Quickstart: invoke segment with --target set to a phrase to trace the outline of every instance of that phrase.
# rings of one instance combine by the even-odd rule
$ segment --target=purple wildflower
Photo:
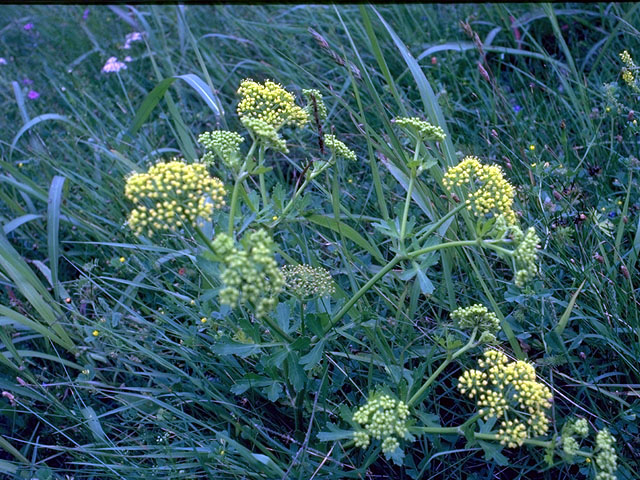
[[[86,21],[89,15],[90,11],[90,9],[88,8],[84,10],[82,17],[83,20]]]
[[[8,63],[6,59],[2,57],[0,57],[0,65],[6,65]]]
[[[30,79],[26,77],[22,79],[22,84],[26,86],[28,85],[32,85],[33,83],[34,82]]]
[[[126,69],[127,67],[125,63],[118,61],[116,57],[110,57],[105,64],[102,69],[102,73],[109,73],[118,72],[123,69]]]
[[[128,62],[132,62],[132,57],[130,56],[125,56],[124,61],[125,62],[130,63]]]
[[[34,28],[34,24],[31,22],[24,24],[23,28],[25,31],[29,31],[33,29]]]
[[[34,100],[40,97],[40,95],[37,91],[33,90],[30,90],[27,95],[29,99]]]
[[[519,105],[515,104],[513,107],[513,111],[516,113],[517,113],[522,110],[522,107]]]

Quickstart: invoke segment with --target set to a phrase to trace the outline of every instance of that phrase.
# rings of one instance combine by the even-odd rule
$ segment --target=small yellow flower
[[[98,330],[94,330],[92,333],[93,336],[96,337],[99,335],[99,331]]]
[[[195,300],[192,299],[190,302],[191,305],[195,305]]]
[[[591,461],[591,460],[588,456],[586,459],[585,457],[585,462],[588,463],[592,462]]]
[[[23,162],[19,162],[18,165],[19,168],[22,168],[24,166]]]
[[[274,221],[278,220],[278,216],[274,215],[272,218],[273,222]]]
[[[126,261],[125,257],[120,257],[119,259],[120,263],[124,263]]]
[[[348,183],[351,183],[349,184],[353,183],[353,179],[349,178],[348,181]]]
[[[529,146],[529,150],[531,151],[535,151],[536,147],[535,145],[531,144]]]
[[[605,112],[610,112],[611,110],[611,108],[607,106],[605,110],[607,111]]]
[[[207,322],[207,318],[206,317],[202,317],[200,321],[203,324]]]
[[[537,166],[537,162],[536,164],[535,162],[531,164],[531,167],[534,168]]]

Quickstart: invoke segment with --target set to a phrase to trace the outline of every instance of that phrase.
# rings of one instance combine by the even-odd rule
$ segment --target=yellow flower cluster
[[[639,69],[638,68],[630,54],[627,50],[625,50],[619,54],[620,57],[625,66],[622,69],[622,77],[624,82],[638,92],[640,89],[637,84],[638,79],[635,72]]]
[[[382,450],[388,457],[400,446],[399,439],[404,439],[410,437],[407,425],[407,421],[409,417],[409,408],[404,402],[397,400],[386,394],[379,393],[370,398],[367,403],[358,409],[353,416],[353,420],[362,426],[363,430],[354,432],[355,445],[364,448],[369,445],[371,437],[382,441]]]
[[[458,325],[461,329],[470,329],[477,328],[482,332],[486,331],[492,334],[494,334],[498,332],[500,328],[500,322],[495,313],[491,312],[484,306],[480,304],[475,304],[465,308],[461,307],[451,312],[450,316]]]
[[[481,416],[486,419],[494,416],[501,421],[498,433],[502,444],[512,448],[519,446],[528,438],[535,435],[545,435],[548,430],[548,420],[544,411],[549,408],[552,397],[550,390],[543,384],[536,381],[536,374],[533,365],[523,361],[509,362],[505,355],[495,350],[487,350],[478,362],[479,370],[467,370],[459,377],[458,386],[459,390],[471,398],[475,398]]]
[[[238,116],[243,117],[248,117],[260,120],[273,127],[276,131],[284,125],[304,126],[308,121],[308,112],[296,105],[294,96],[285,90],[281,85],[271,81],[265,81],[263,85],[247,78],[242,81],[237,92],[241,98],[237,108]]]
[[[204,164],[191,164],[175,159],[171,161],[159,163],[153,166],[145,173],[134,173],[127,178],[125,189],[125,197],[137,205],[130,213],[127,223],[137,235],[146,233],[150,236],[159,231],[174,231],[186,224],[193,224],[197,218],[210,216],[214,208],[221,208],[225,203],[223,198],[225,191],[222,183],[218,178],[210,177]]]
[[[265,230],[258,230],[244,235],[242,240],[243,248],[238,248],[231,237],[225,233],[218,234],[212,244],[214,251],[219,255],[224,266],[221,278],[224,285],[219,294],[220,302],[233,307],[245,303],[251,303],[255,308],[255,313],[257,317],[263,316],[277,304],[278,294],[282,291],[284,284],[284,279],[274,258],[274,242]]]
[[[446,135],[444,131],[441,127],[433,125],[426,121],[422,120],[417,117],[401,117],[396,119],[395,118],[395,123],[417,138],[423,140],[445,141]]]
[[[198,137],[198,142],[205,147],[205,153],[202,158],[203,163],[210,165],[215,162],[216,157],[220,159],[227,168],[235,169],[239,163],[240,151],[239,146],[245,140],[237,133],[232,131],[216,130],[218,131],[205,132]]]
[[[336,138],[335,135],[330,134],[326,134],[324,137],[324,142],[327,147],[334,153],[336,157],[341,157],[355,162],[357,158],[355,152],[347,147],[344,143]]]
[[[241,121],[245,127],[249,130],[252,135],[261,139],[265,146],[274,150],[284,153],[288,153],[288,149],[285,141],[279,134],[275,128],[267,122],[257,118],[249,117],[241,117]]]
[[[318,90],[314,89],[303,89],[302,93],[305,98],[307,105],[305,109],[312,118],[314,115],[314,109],[317,113],[318,121],[323,122],[327,117],[328,112],[326,106],[324,103],[322,94]]]
[[[480,216],[491,214],[495,216],[503,215],[509,225],[516,224],[516,216],[513,210],[514,188],[504,177],[501,167],[496,165],[483,165],[476,156],[467,156],[456,166],[448,169],[443,180],[444,185],[448,191],[452,192],[454,187],[464,187],[468,188],[466,203],[469,210]]]
[[[321,297],[333,294],[335,291],[335,286],[329,271],[321,267],[314,267],[310,265],[302,264],[304,265],[284,265],[281,269],[285,282],[286,289],[293,295],[302,299]]]

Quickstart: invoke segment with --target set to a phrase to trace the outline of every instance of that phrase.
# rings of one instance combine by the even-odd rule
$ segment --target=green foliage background
[[[546,464],[534,450],[505,450],[492,456],[454,436],[424,437],[410,447],[412,461],[400,468],[366,451],[344,449],[331,425],[347,428],[348,412],[363,402],[369,390],[380,383],[400,392],[430,373],[442,358],[448,313],[457,306],[479,302],[495,308],[515,333],[518,345],[555,392],[552,416],[558,430],[569,415],[581,415],[597,428],[608,427],[617,438],[621,462],[618,478],[633,478],[639,467],[638,398],[640,344],[637,259],[640,246],[638,179],[637,97],[621,83],[618,53],[625,49],[640,58],[638,4],[319,6],[90,6],[86,21],[80,6],[4,6],[0,13],[0,51],[8,63],[0,66],[2,125],[0,132],[0,345],[0,472],[8,478],[236,478],[584,478],[585,467]],[[316,184],[306,200],[316,217],[301,218],[276,239],[287,257],[328,268],[338,283],[334,311],[374,274],[389,253],[388,240],[371,223],[401,209],[404,197],[402,140],[397,138],[388,120],[404,114],[432,117],[435,105],[440,107],[453,144],[449,160],[471,154],[502,165],[515,186],[523,225],[534,225],[543,242],[541,277],[524,293],[511,285],[509,271],[480,251],[462,250],[442,256],[442,264],[426,271],[434,292],[423,296],[418,276],[409,282],[392,273],[361,299],[329,340],[311,356],[308,343],[287,346],[266,340],[248,318],[228,312],[200,292],[215,285],[216,266],[194,260],[190,239],[171,237],[161,246],[140,243],[123,225],[129,208],[122,195],[126,175],[160,158],[179,154],[192,160],[202,153],[195,139],[203,130],[240,127],[234,114],[237,85],[243,78],[274,79],[299,94],[301,88],[318,88],[324,95],[333,129],[358,154],[359,162],[334,169],[331,184]],[[428,393],[421,419],[457,425],[473,410],[454,387],[462,366],[456,363]],[[278,184],[287,192],[295,182],[293,171],[312,154],[313,136],[290,137],[290,155],[273,170]],[[410,213],[419,229],[443,203],[434,181],[427,179]],[[120,74],[99,73],[108,57],[133,57]],[[297,306],[284,301],[275,313],[279,324],[287,325]],[[621,110],[609,102],[602,85],[619,82]],[[126,33],[143,31],[146,39],[122,51]],[[419,64],[423,78],[400,53],[401,41]],[[152,110],[148,93],[161,84],[167,88]],[[329,228],[337,212],[354,233]],[[308,394],[301,398],[284,387],[303,383]],[[323,322],[323,307],[312,307],[311,321]],[[372,175],[380,175],[384,203],[376,193]],[[291,404],[298,402],[304,415],[298,419]],[[31,88],[41,94],[35,101],[26,96]],[[464,29],[477,33],[476,44]]]

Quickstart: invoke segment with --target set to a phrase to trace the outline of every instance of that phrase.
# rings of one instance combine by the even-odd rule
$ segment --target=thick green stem
[[[411,169],[409,185],[407,191],[401,224],[400,235],[400,243],[402,248],[404,248],[404,242],[406,234],[406,229],[409,209],[410,205],[416,177],[416,170],[414,166]],[[417,147],[416,152],[419,151]]]
[[[200,238],[204,244],[212,253],[216,254],[210,239],[203,233],[199,226],[195,225],[194,224],[194,228],[197,235]]]
[[[452,355],[448,356],[446,360],[441,364],[425,382],[415,394],[411,397],[407,403],[409,407],[413,406],[420,398],[424,394],[427,389],[437,378],[448,365],[463,353],[477,345],[475,342],[475,338],[477,334],[477,328],[474,329],[468,342]]]
[[[442,225],[451,217],[456,214],[465,207],[465,203],[460,203],[457,207],[450,211],[433,225],[426,231],[422,234],[418,240],[418,242],[422,242],[423,240],[434,232]]]
[[[346,314],[356,302],[361,297],[379,280],[387,273],[398,263],[404,258],[400,255],[397,255],[390,261],[375,275],[362,287],[354,295],[340,310],[331,320],[329,325],[325,332],[325,333],[332,329]]]
[[[482,241],[478,239],[479,240],[470,240],[456,241],[438,244],[427,247],[408,253],[407,258],[412,259],[421,255],[434,251],[446,248],[462,247],[467,246],[478,246],[482,245]]]
[[[282,339],[288,341],[286,342],[291,343],[295,340],[290,335],[285,332],[267,315],[259,319],[264,321],[268,326],[272,330],[278,334]]]
[[[233,188],[230,209],[228,227],[228,232],[229,236],[233,237],[234,229],[234,224],[235,216],[238,206],[238,197],[239,191],[246,175],[243,171],[237,177]]]
[[[263,209],[267,207],[268,201],[265,178],[264,173],[260,172],[259,175],[259,182],[263,203]],[[258,152],[258,166],[259,168],[264,166],[264,161],[265,149],[263,145],[260,145]]]
[[[294,194],[283,210],[281,216],[285,218],[286,215],[292,207],[295,201],[310,182],[310,180],[307,176],[302,184]]]

